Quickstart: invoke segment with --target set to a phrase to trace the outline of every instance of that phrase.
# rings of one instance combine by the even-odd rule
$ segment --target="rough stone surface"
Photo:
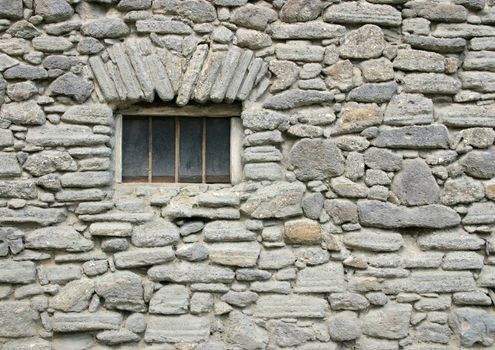
[[[300,141],[293,146],[290,155],[290,159],[291,165],[295,168],[295,172],[298,179],[303,181],[312,180],[320,180],[341,175],[344,171],[344,167],[343,158],[339,150],[333,142],[329,141],[304,139]]]

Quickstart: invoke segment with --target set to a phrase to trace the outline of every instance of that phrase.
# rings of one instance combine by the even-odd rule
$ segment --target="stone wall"
[[[495,6],[493,0],[377,0],[359,1],[281,0],[250,2],[243,0],[0,0],[0,346],[3,350],[170,349],[427,350],[495,347],[495,259]],[[182,106],[194,103],[242,103],[243,141],[243,181],[237,185],[122,185],[115,180],[115,114],[122,108],[153,101]]]

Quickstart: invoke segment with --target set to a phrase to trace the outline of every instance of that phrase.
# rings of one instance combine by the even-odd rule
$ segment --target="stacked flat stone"
[[[341,1],[295,0],[250,2],[243,0],[0,0],[0,348],[4,350],[131,349],[176,349],[413,350],[489,349],[495,346],[495,64],[495,4],[493,0],[359,0]],[[115,178],[115,111],[142,102],[175,106],[193,104],[241,103],[243,179],[239,185],[119,184]]]

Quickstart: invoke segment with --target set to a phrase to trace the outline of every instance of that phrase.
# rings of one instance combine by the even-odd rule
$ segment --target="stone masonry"
[[[495,348],[495,0],[89,0],[0,0],[0,349],[5,350],[108,350],[112,349],[189,350],[351,350],[442,350]],[[237,185],[122,184],[115,180],[116,114],[122,109],[153,101],[155,106],[241,104],[243,180]]]

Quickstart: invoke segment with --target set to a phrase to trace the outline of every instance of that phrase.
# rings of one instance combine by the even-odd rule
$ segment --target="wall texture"
[[[495,230],[495,9],[493,0],[377,0],[359,1],[281,0],[250,2],[237,0],[0,0],[0,346],[3,350],[180,349],[423,350],[494,348],[495,332]],[[129,185],[115,182],[115,114],[123,108],[155,99],[168,106],[196,103],[240,103],[243,110],[243,181],[237,185]]]

